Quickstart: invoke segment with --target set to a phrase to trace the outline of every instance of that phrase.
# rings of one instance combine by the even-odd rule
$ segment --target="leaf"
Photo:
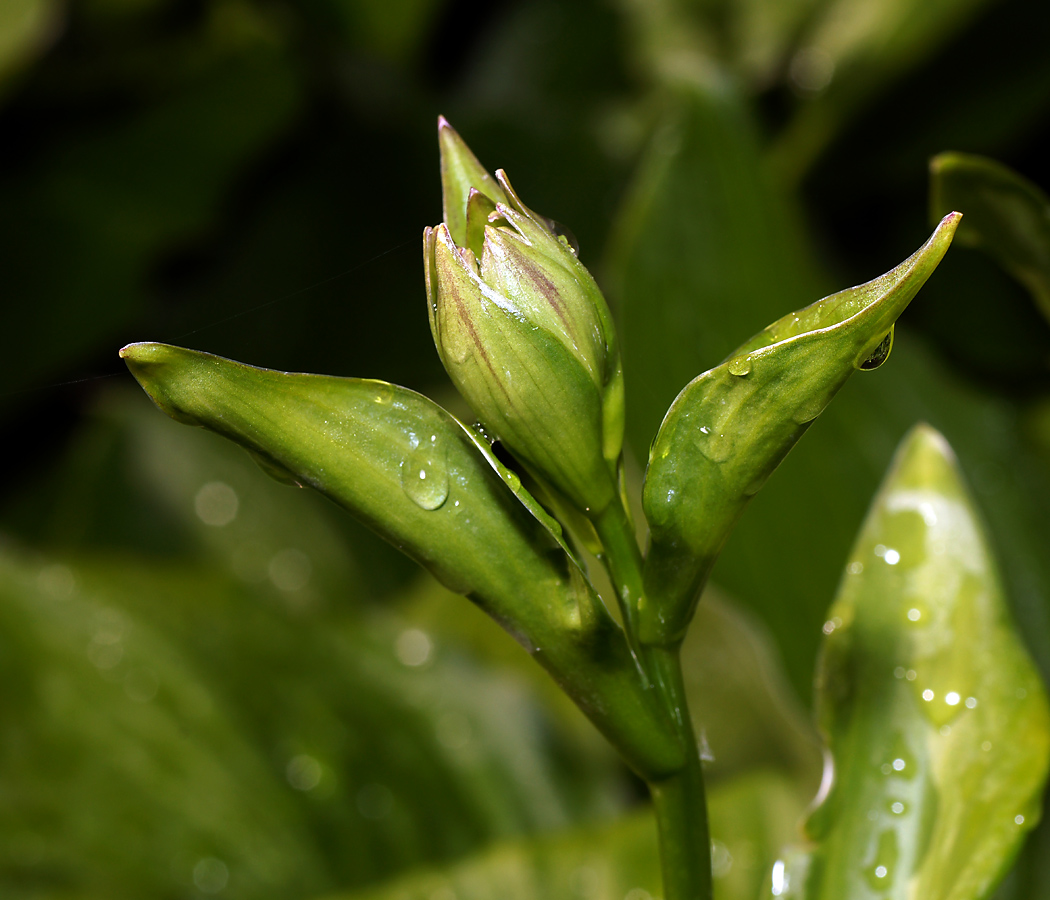
[[[793,182],[801,178],[839,132],[891,84],[934,54],[972,21],[990,0],[934,0],[918,5],[908,0],[885,0],[876,4],[865,0],[832,0],[822,4],[801,37],[788,69],[795,89],[804,96],[791,122],[778,135],[771,151],[776,169]]]
[[[60,6],[55,0],[8,0],[0,8],[0,97],[9,78],[42,51],[54,38],[58,32],[57,24],[60,17]]]
[[[680,640],[693,614],[700,589],[737,518],[782,459],[856,369],[878,368],[890,353],[894,323],[946,253],[960,215],[947,215],[927,242],[901,265],[871,282],[836,293],[774,323],[736,350],[726,362],[691,381],[672,404],[650,451],[643,501],[652,536],[645,569],[648,605],[641,614],[641,635],[643,642],[670,643]]]
[[[0,894],[7,900],[47,897],[182,896],[193,893],[194,871],[202,859],[219,859],[240,897],[301,897],[393,877],[409,867],[451,861],[500,839],[557,828],[609,814],[621,785],[605,762],[609,751],[589,749],[540,701],[526,680],[472,660],[452,640],[387,617],[349,617],[287,603],[214,567],[129,560],[96,553],[83,562],[0,550],[0,662],[5,738],[0,744],[0,790],[6,801],[0,823]]]
[[[917,426],[905,440],[863,526],[824,630],[826,637],[817,680],[818,716],[831,755],[819,804],[806,825],[813,851],[795,854],[774,871],[773,894],[787,898],[922,898],[926,900],[980,900],[990,893],[1040,815],[1040,798],[1050,754],[1050,712],[1040,678],[1010,623],[995,564],[948,444],[929,426]]]
[[[1028,289],[1045,317],[1050,321],[1050,200],[1038,187],[1007,167],[984,157],[958,153],[943,153],[931,160],[931,211],[935,213],[953,204],[952,208],[961,210],[966,217],[957,234],[961,243],[985,250],[1009,273]]]
[[[631,763],[640,771],[663,771],[674,766],[679,752],[672,737],[658,739],[666,730],[638,675],[624,638],[580,570],[547,529],[515,497],[478,448],[478,439],[435,403],[414,392],[379,381],[283,373],[254,368],[206,354],[159,344],[132,344],[120,351],[133,373],[161,409],[179,421],[208,427],[262,456],[300,483],[317,488],[417,561],[457,593],[465,593],[510,631],[565,689]]]
[[[456,865],[407,876],[377,888],[329,897],[324,900],[546,900],[581,897],[597,900],[650,900],[661,895],[655,823],[649,811],[609,825],[501,845]],[[760,771],[743,776],[710,793],[709,801],[713,836],[714,900],[754,900],[763,880],[762,864],[781,837],[792,834],[801,804],[792,786],[782,776]]]

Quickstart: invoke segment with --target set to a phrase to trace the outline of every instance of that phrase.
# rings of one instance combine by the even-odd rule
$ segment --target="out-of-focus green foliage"
[[[931,209],[966,209],[965,224],[959,236],[963,244],[984,249],[1031,293],[1044,315],[1050,318],[1050,201],[1038,187],[1009,169],[991,160],[967,154],[944,153],[931,160]]]
[[[682,387],[766,324],[844,284],[863,283],[905,257],[922,239],[927,159],[947,149],[989,155],[1042,184],[1050,106],[1050,9],[1026,0],[918,2],[820,0],[672,3],[527,0],[468,10],[456,1],[92,0],[68,4],[14,1],[0,11],[0,268],[4,301],[0,409],[10,462],[0,494],[2,562],[0,770],[0,894],[13,897],[212,896],[304,897],[419,883],[439,892],[447,881],[409,882],[413,871],[529,871],[537,855],[583,899],[589,886],[654,888],[655,870],[628,872],[653,834],[636,805],[638,792],[586,722],[514,643],[461,599],[416,578],[395,552],[320,498],[271,482],[245,457],[108,392],[110,380],[52,384],[121,372],[114,348],[145,335],[283,369],[386,378],[447,402],[449,391],[427,332],[418,233],[440,214],[431,124],[445,112],[486,162],[509,169],[534,207],[572,225],[621,325],[635,481],[664,411]],[[899,439],[920,418],[930,422],[954,445],[1002,566],[1005,595],[1044,674],[1050,670],[1050,455],[1044,433],[1050,329],[1022,290],[980,254],[953,250],[897,327],[893,357],[875,376],[854,378],[749,506],[712,577],[736,605],[701,603],[686,672],[704,691],[692,705],[710,746],[716,835],[734,859],[718,890],[739,876],[748,897],[815,785],[813,738],[795,708],[806,701],[823,622],[850,542]],[[1050,897],[1050,829],[1039,827],[1000,897]],[[783,785],[776,808],[721,799],[765,778]],[[758,618],[788,670],[785,684],[755,629],[734,625]],[[634,836],[639,850],[612,859],[594,846]],[[721,808],[737,810],[739,833],[718,822]],[[609,881],[572,880],[575,862]],[[571,830],[564,854],[550,831]]]
[[[829,612],[817,683],[818,718],[831,754],[820,803],[807,820],[806,831],[815,848],[808,854],[796,853],[773,874],[773,895],[802,898],[877,897],[986,898],[1041,813],[1040,802],[1050,744],[1050,713],[1043,684],[1013,630],[994,563],[948,445],[933,429],[919,425],[905,440],[858,537],[837,598]]]

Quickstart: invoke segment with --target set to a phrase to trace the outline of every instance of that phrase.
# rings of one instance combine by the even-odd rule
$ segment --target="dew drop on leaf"
[[[866,371],[876,369],[886,362],[889,357],[893,345],[894,333],[892,326],[890,330],[869,357],[859,364],[858,369]]]
[[[435,435],[423,440],[417,448],[410,453],[401,465],[401,484],[405,493],[416,505],[425,510],[436,510],[443,505],[449,495],[449,484],[445,453]]]
[[[730,360],[727,366],[729,372],[733,375],[742,377],[747,375],[751,372],[752,362],[750,356],[741,356]]]

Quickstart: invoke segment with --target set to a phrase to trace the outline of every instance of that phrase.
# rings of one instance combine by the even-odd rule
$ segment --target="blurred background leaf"
[[[170,341],[272,368],[383,378],[412,387],[464,414],[442,373],[424,317],[418,234],[441,215],[434,121],[444,112],[488,167],[505,166],[533,207],[569,225],[616,308],[627,358],[628,434],[636,473],[667,405],[685,383],[783,313],[888,270],[926,238],[927,160],[947,149],[993,157],[1047,189],[1050,8],[1023,0],[580,1],[500,0],[480,8],[455,0],[84,0],[75,4],[12,0],[0,12],[0,262],[5,315],[0,372],[0,425],[9,460],[0,490],[0,663],[6,675],[0,716],[1,892],[12,897],[192,896],[305,897],[399,885],[415,891],[482,890],[507,859],[539,889],[590,898],[656,890],[650,830],[638,785],[526,655],[470,606],[420,577],[404,559],[321,498],[272,483],[238,450],[166,421],[143,396],[114,389],[127,377],[115,351],[130,340]],[[1050,671],[1050,327],[1015,281],[980,253],[954,247],[901,322],[889,364],[852,380],[749,507],[717,567],[686,662],[709,747],[715,833],[734,861],[717,882],[725,900],[751,895],[814,788],[819,764],[805,713],[821,627],[853,535],[900,436],[924,418],[951,440],[989,526],[1015,616],[1044,674]],[[1038,829],[1002,897],[1050,897],[1046,827]]]

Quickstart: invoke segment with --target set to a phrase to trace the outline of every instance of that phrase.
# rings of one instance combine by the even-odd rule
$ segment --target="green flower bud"
[[[424,233],[425,270],[432,332],[443,365],[488,432],[520,460],[536,479],[594,519],[618,496],[618,467],[623,441],[623,380],[615,333],[607,305],[591,275],[577,258],[573,247],[552,222],[524,207],[501,169],[493,180],[443,118],[439,121],[445,222]]]

